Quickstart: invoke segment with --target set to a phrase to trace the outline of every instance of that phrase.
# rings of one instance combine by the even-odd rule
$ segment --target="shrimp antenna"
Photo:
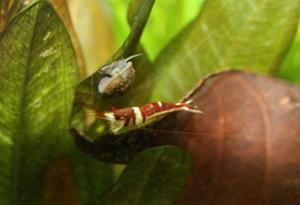
[[[191,107],[190,104],[192,103],[193,99],[189,99],[188,101],[184,102],[186,105],[189,105],[187,108],[188,111],[196,113],[204,113],[202,111],[197,109],[199,107],[195,105],[196,106]]]
[[[127,62],[132,59],[142,55],[144,54],[141,53],[139,54],[132,55],[125,59],[126,63]]]
[[[193,99],[190,99],[187,101],[183,103],[190,104],[193,102]]]

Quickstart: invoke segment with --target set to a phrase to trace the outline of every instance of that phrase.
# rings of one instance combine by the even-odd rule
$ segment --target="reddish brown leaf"
[[[44,179],[44,185],[43,189],[44,199],[44,204],[47,205],[57,204],[58,205],[80,205],[80,202],[75,183],[74,178],[74,174],[69,159],[65,158],[66,159],[61,159],[56,161],[52,163],[48,170]]]
[[[159,128],[165,130],[158,134],[160,143],[174,144],[185,147],[193,154],[193,174],[190,178],[182,197],[184,204],[203,204],[207,205],[214,204],[230,205],[267,204],[300,204],[300,88],[272,78],[248,73],[230,71],[215,75],[205,80],[203,84],[192,93],[190,97],[194,99],[193,104],[198,106],[203,111],[202,115],[183,112],[179,112],[174,116],[169,116]]]

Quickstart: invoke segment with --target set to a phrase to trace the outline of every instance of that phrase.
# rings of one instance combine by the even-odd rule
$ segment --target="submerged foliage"
[[[169,9],[165,10],[166,4],[152,0],[132,0],[129,5],[122,1],[78,0],[60,1],[28,1],[0,0],[0,149],[0,204],[186,204],[284,204],[299,203],[300,188],[297,182],[300,178],[299,139],[299,87],[279,80],[274,76],[279,76],[293,83],[299,83],[299,34],[297,30],[300,12],[300,1],[255,0],[251,1],[218,0],[194,1],[166,1]],[[108,135],[105,122],[95,119],[91,113],[108,110],[112,107],[126,107],[156,101],[177,102],[188,97],[203,111],[202,115],[180,112],[168,116],[154,126],[117,136]],[[121,96],[113,97],[100,96],[96,91],[100,68],[105,64],[138,53],[144,54],[133,61],[136,72],[136,80],[133,86]],[[120,20],[120,14],[127,6],[130,31],[126,39],[122,38],[126,32],[125,26],[109,18],[108,12],[116,19]],[[124,39],[122,45],[113,55],[114,39]],[[114,164],[120,161],[129,165]],[[169,35],[160,35],[169,30]],[[232,69],[241,70],[223,72]]]

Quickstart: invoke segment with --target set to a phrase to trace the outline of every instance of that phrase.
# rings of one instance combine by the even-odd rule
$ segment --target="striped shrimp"
[[[106,120],[109,125],[109,131],[114,134],[117,135],[121,134],[130,130],[138,129],[143,127],[162,118],[168,114],[174,112],[181,111],[185,111],[195,113],[203,113],[199,110],[190,106],[191,101],[184,102],[180,103],[173,103],[161,102],[152,102],[144,105],[124,108],[120,109],[112,109],[112,111],[108,111],[96,113],[96,118]]]

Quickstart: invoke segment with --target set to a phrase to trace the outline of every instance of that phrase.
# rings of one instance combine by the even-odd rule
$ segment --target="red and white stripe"
[[[177,111],[186,111],[196,113],[202,113],[201,111],[193,108],[189,105],[190,101],[182,103],[164,103],[159,101],[150,103],[137,107],[137,106],[120,109],[116,109],[112,111],[104,112],[97,113],[97,118],[104,119],[109,122],[111,131],[115,134],[120,134],[123,128],[129,128],[133,129],[142,127],[157,119],[164,117],[166,114]]]

